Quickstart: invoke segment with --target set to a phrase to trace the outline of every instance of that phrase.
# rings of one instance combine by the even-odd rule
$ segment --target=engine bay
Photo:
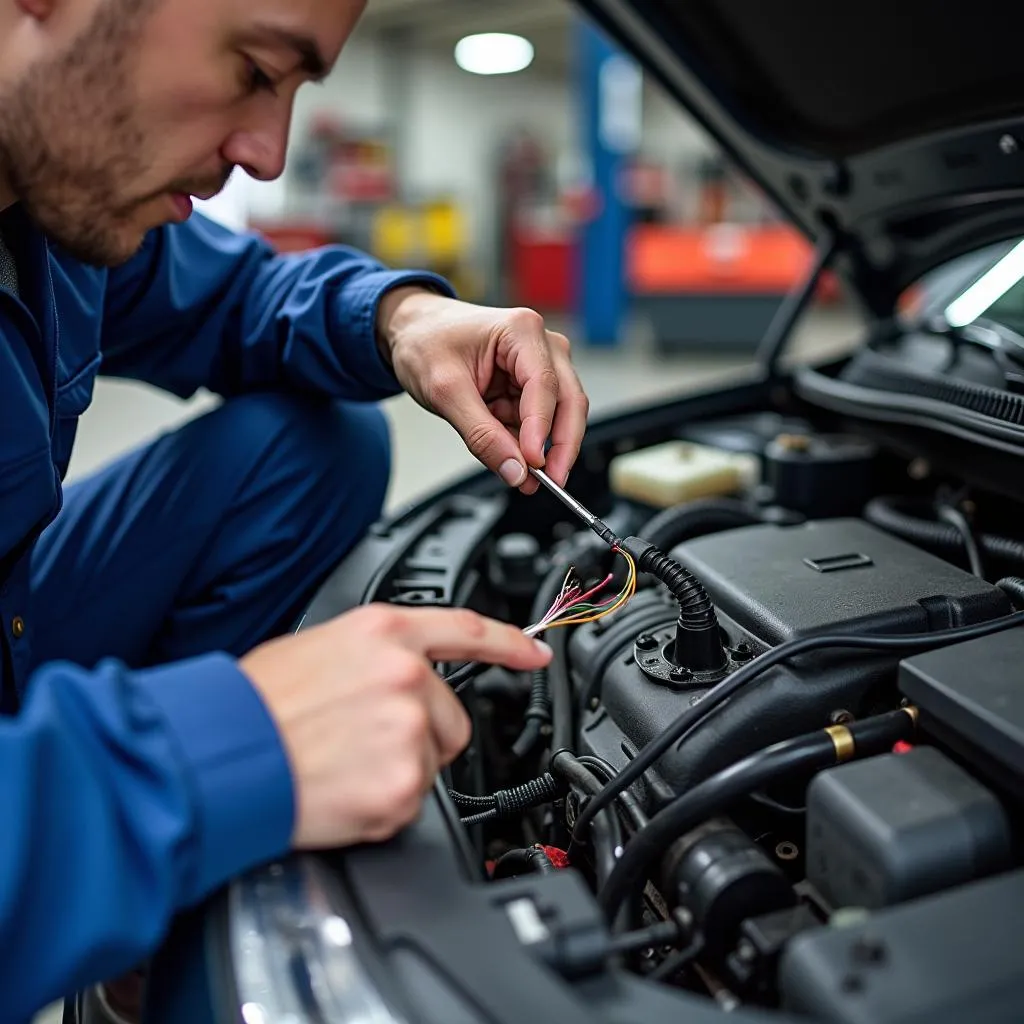
[[[487,485],[460,488],[380,525],[326,583],[306,616],[309,623],[367,601],[470,607],[539,634],[555,651],[550,668],[527,677],[498,668],[438,667],[456,686],[474,722],[474,740],[437,791],[443,817],[458,834],[452,847],[479,889],[496,892],[518,939],[554,975],[582,986],[610,976],[693,999],[709,1009],[807,1015],[826,1021],[997,1020],[1024,980],[1009,909],[1024,893],[1024,865],[1018,841],[1024,780],[1024,580],[1024,541],[1013,534],[1014,502],[837,422],[756,411],[693,418],[673,431],[615,437],[615,447],[583,459],[569,486],[602,517],[603,541],[547,496],[508,495]]]

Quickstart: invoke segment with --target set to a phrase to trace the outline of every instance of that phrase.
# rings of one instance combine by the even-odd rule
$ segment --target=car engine
[[[526,627],[552,645],[553,663],[528,678],[498,667],[441,665],[474,718],[474,740],[447,777],[442,795],[486,886],[576,872],[601,912],[564,935],[550,919],[536,948],[546,965],[568,979],[614,969],[653,984],[698,995],[725,1009],[762,1008],[843,1021],[978,1020],[1021,981],[1022,965],[1001,909],[1024,896],[1018,833],[1024,780],[1024,581],[1024,544],[1007,528],[1009,503],[862,437],[761,412],[696,420],[667,440],[620,442],[610,459],[584,457],[570,485],[602,515],[597,530],[585,528],[544,492],[531,498],[465,486],[381,525],[328,581],[307,614],[310,623],[365,601],[469,607]],[[932,981],[916,988],[910,981],[924,964]]]

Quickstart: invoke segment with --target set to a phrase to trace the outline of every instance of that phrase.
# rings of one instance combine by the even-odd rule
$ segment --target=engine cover
[[[789,639],[824,634],[894,634],[923,633],[990,620],[1011,611],[1006,595],[995,587],[858,519],[832,519],[793,526],[757,525],[698,538],[672,551],[673,556],[701,579],[715,603],[727,642],[732,670],[759,653]],[[842,710],[860,717],[895,692],[896,655],[835,651],[804,656],[765,672],[754,684],[715,712],[693,736],[664,755],[658,771],[672,790],[684,789],[747,754],[778,741],[828,725],[833,714]],[[642,747],[707,690],[707,684],[688,680],[686,672],[670,672],[667,663],[676,612],[670,601],[660,588],[639,594],[624,615],[577,630],[569,647],[574,679],[585,694],[582,739],[592,751],[622,766],[631,748]]]

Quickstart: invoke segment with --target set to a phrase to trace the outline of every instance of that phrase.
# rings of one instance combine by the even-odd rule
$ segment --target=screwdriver
[[[615,549],[619,544],[619,540],[608,526],[578,501],[540,469],[529,467],[529,472],[568,509],[609,546]]]

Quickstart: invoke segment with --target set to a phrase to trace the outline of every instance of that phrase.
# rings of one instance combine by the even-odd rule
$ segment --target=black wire
[[[537,846],[525,849],[515,849],[507,852],[497,860],[491,875],[492,880],[499,880],[527,873],[551,874],[556,870],[545,852]]]
[[[674,920],[663,920],[637,930],[609,936],[605,949],[606,955],[616,955],[625,954],[653,947],[669,945],[678,941],[682,938],[680,925]]]
[[[461,824],[468,827],[497,819],[498,814],[496,809],[492,808],[460,819]]]
[[[910,652],[923,651],[948,644],[980,638],[1020,625],[1024,625],[1024,611],[985,623],[922,634],[883,636],[874,635],[852,636],[839,634],[808,637],[788,641],[762,654],[714,687],[695,705],[688,707],[660,734],[643,747],[632,761],[596,796],[588,802],[575,823],[574,836],[583,836],[596,815],[609,806],[617,795],[637,782],[669,748],[686,737],[720,706],[767,670],[797,655],[831,648]]]
[[[612,957],[632,954],[644,949],[677,944],[684,936],[684,930],[676,920],[662,920],[643,928],[604,937],[598,942],[573,942],[571,935],[555,936],[556,955],[555,960],[558,969],[567,977],[580,977],[591,973]]]
[[[481,662],[469,662],[444,677],[445,682],[451,686],[455,693],[459,693],[475,679],[485,671],[494,666]]]
[[[963,513],[957,508],[951,505],[940,505],[937,511],[939,518],[955,528],[961,536],[972,574],[982,579],[986,578],[980,547],[973,528]]]
[[[464,818],[464,823],[476,823],[496,818],[513,818],[523,811],[550,803],[562,795],[564,788],[549,772],[541,777],[482,796],[472,796],[449,789],[449,796],[461,811],[473,811],[472,822]]]
[[[617,800],[624,814],[634,831],[643,827],[650,820],[633,793],[628,788],[618,795]],[[616,777],[617,771],[611,763],[606,760],[595,755],[578,755],[579,762],[600,773],[606,784]]]
[[[653,970],[645,976],[645,980],[660,982],[669,980],[680,970],[699,956],[704,948],[703,936],[698,932],[687,946],[670,954]]]
[[[622,848],[623,842],[619,819],[612,809],[607,809],[605,814],[595,815],[590,824],[593,842],[595,871],[599,884],[603,884],[614,868],[616,859],[616,850]],[[583,792],[588,800],[602,791],[602,785],[589,768],[584,765],[569,750],[558,750],[551,757],[550,772],[572,787]],[[567,851],[571,862],[583,848],[586,842],[574,842]]]

